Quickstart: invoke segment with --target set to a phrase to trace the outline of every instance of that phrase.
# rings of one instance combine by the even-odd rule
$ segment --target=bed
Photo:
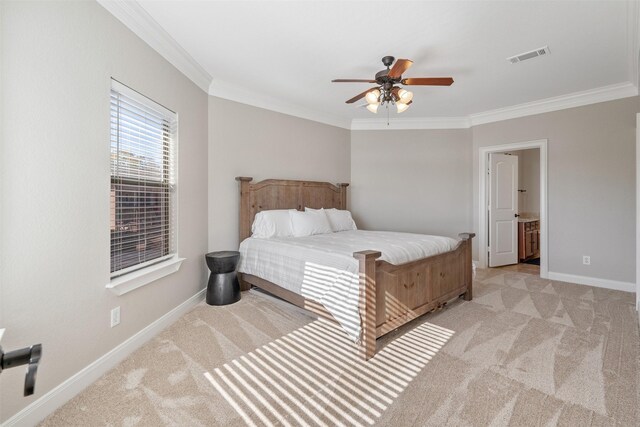
[[[355,300],[357,312],[358,327],[356,344],[363,359],[372,358],[376,351],[376,339],[424,314],[441,307],[452,299],[459,297],[472,300],[472,276],[471,243],[474,233],[459,233],[459,239],[444,252],[407,262],[391,257],[395,264],[384,260],[390,256],[385,252],[385,256],[378,250],[357,250],[352,254],[355,266],[344,267],[346,280],[354,280],[354,290],[351,295]],[[257,213],[265,210],[288,209],[304,210],[305,208],[346,209],[348,183],[335,185],[325,182],[268,179],[254,184],[251,177],[236,177],[240,184],[240,208],[239,235],[241,243],[251,236],[251,226]],[[337,318],[335,310],[330,310],[307,292],[298,292],[283,284],[265,279],[277,276],[250,274],[240,271],[239,277],[243,291],[255,286],[320,316],[345,324],[343,319]],[[338,238],[333,236],[328,236],[305,240],[306,247],[310,254],[320,254],[316,250],[320,242]],[[283,247],[292,243],[288,241],[275,242]],[[267,243],[250,238],[259,246]],[[264,249],[277,253],[277,246]],[[245,242],[240,250],[247,250]],[[369,235],[364,233],[365,238],[376,237]],[[364,244],[357,240],[358,248]],[[346,234],[352,240],[356,237]]]

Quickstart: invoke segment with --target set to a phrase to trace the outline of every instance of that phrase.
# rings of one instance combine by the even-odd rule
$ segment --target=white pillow
[[[330,209],[323,209],[327,216],[330,224],[334,232],[353,230],[358,230],[349,210],[339,210],[335,208]],[[305,208],[305,211],[316,211],[316,210],[309,208]]]
[[[252,226],[252,237],[262,238],[279,237],[290,237],[293,235],[291,221],[289,213],[290,210],[265,210],[256,214]]]
[[[289,212],[294,237],[300,237],[318,234],[332,233],[332,229],[324,210],[309,211],[301,212],[294,210]]]

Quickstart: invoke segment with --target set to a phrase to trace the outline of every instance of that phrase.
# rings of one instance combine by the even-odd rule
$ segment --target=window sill
[[[124,275],[113,279],[105,287],[119,296],[123,295],[138,288],[148,284],[161,278],[178,271],[182,263],[186,259],[176,257]]]

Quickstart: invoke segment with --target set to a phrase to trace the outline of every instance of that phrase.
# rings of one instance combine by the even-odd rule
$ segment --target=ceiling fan
[[[356,82],[375,83],[378,85],[365,91],[346,101],[347,105],[356,102],[364,97],[368,103],[367,108],[370,112],[377,113],[379,105],[390,104],[396,104],[398,114],[404,112],[412,102],[413,93],[397,86],[399,84],[409,86],[417,85],[440,86],[449,86],[454,82],[453,78],[449,77],[402,78],[402,74],[411,66],[413,62],[407,59],[399,59],[394,63],[395,58],[392,56],[386,56],[382,58],[382,63],[388,68],[378,72],[373,80],[365,79],[335,79],[331,82]]]

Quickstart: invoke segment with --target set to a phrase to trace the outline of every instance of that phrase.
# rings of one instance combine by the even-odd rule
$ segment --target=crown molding
[[[638,88],[630,82],[622,83],[569,94],[540,100],[499,109],[473,114],[469,116],[471,126],[489,123],[544,113],[582,106],[624,98],[638,95]]]
[[[135,0],[98,0],[96,1],[175,67],[204,91],[208,90],[211,81],[211,77],[204,68],[189,55]]]
[[[351,122],[351,130],[412,130],[429,129],[433,130],[438,129],[465,129],[470,127],[470,123],[468,117],[445,117],[423,118],[398,118],[394,117],[388,121],[384,118],[360,119],[353,119]]]
[[[347,129],[351,129],[351,123],[350,119],[323,113],[302,107],[256,92],[216,79],[212,80],[208,91],[209,95],[276,112]]]
[[[638,96],[638,87],[628,82],[570,94],[488,111],[474,114],[464,117],[422,118],[392,118],[387,126],[387,120],[375,118],[369,119],[353,119],[351,123],[351,130],[394,130],[417,129],[461,129],[484,124],[577,107],[634,96]]]

